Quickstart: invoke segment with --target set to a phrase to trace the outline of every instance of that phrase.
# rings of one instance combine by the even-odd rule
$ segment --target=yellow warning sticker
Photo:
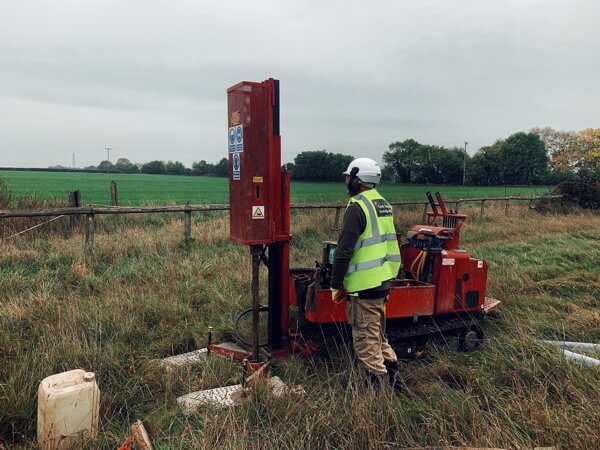
[[[253,183],[263,183],[263,177],[255,176],[253,178]]]
[[[264,210],[264,206],[252,206],[252,218],[255,219],[264,219],[265,217]]]

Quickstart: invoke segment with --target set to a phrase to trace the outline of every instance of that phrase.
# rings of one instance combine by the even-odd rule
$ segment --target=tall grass
[[[463,247],[489,262],[489,294],[504,301],[496,319],[486,322],[486,344],[472,354],[441,350],[401,366],[406,392],[398,396],[363,391],[348,381],[356,378],[349,349],[331,342],[329,355],[306,359],[292,357],[276,362],[272,371],[289,383],[304,385],[307,396],[274,398],[261,391],[231,410],[204,408],[186,418],[175,404],[177,394],[239,382],[242,369],[227,360],[211,359],[208,365],[169,381],[157,359],[204,346],[206,326],[214,325],[218,338],[228,338],[234,316],[250,305],[250,257],[248,249],[228,241],[228,216],[196,217],[191,248],[182,245],[183,225],[179,218],[153,222],[122,222],[109,217],[98,225],[93,261],[84,259],[82,236],[50,235],[34,239],[16,239],[0,242],[0,441],[10,448],[33,448],[35,443],[36,393],[39,380],[51,374],[79,367],[95,371],[102,391],[100,439],[88,448],[115,448],[126,438],[130,421],[143,419],[157,448],[385,448],[443,445],[516,448],[555,445],[560,448],[596,448],[600,421],[600,378],[597,371],[564,360],[554,349],[538,344],[537,337],[600,341],[600,278],[600,217],[584,214],[544,215],[511,206],[507,217],[503,206],[486,208],[486,215],[480,218],[479,207],[466,210],[471,217],[463,229]],[[335,238],[333,213],[324,211],[293,212],[292,266],[311,266],[321,253],[321,241]],[[421,220],[421,208],[398,209],[395,222],[402,231]],[[262,298],[266,298],[264,272]]]

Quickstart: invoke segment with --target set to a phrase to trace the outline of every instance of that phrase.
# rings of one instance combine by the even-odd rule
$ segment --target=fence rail
[[[218,211],[229,211],[229,204],[216,204],[194,205],[185,205],[150,207],[97,207],[92,205],[84,207],[72,207],[29,210],[25,209],[17,210],[0,210],[0,218],[33,217],[46,217],[63,215],[67,216],[78,215],[104,215],[158,213],[176,213]],[[522,197],[511,196],[505,197],[470,198],[451,200],[446,200],[445,204],[457,206],[463,203],[472,203],[494,201],[526,201],[530,202],[541,199],[551,199],[561,198],[561,195],[548,195],[550,196]],[[345,208],[347,204],[314,204],[300,203],[291,205],[291,209],[340,209]],[[394,206],[408,206],[423,205],[428,208],[430,204],[426,201],[396,202],[390,201],[389,203]]]
[[[0,210],[0,219],[11,218],[51,217],[64,216],[86,216],[85,239],[85,245],[86,253],[89,257],[93,257],[93,245],[96,226],[96,215],[144,214],[153,213],[184,213],[184,242],[189,242],[191,238],[192,212],[229,211],[229,204],[187,205],[148,207],[98,207],[91,205],[83,207],[79,206],[47,209],[29,210]],[[488,197],[445,200],[447,205],[456,209],[462,204],[469,203],[480,203],[480,214],[483,215],[485,202],[505,202],[505,214],[508,214],[509,202],[514,201],[528,201],[530,207],[535,200],[544,199],[560,199],[562,195],[550,195],[548,196],[522,197],[509,196],[505,197]],[[292,205],[291,208],[297,210],[320,209],[335,209],[334,227],[337,228],[341,212],[346,206],[345,204],[312,204],[302,203]],[[391,201],[392,206],[423,206],[423,223],[430,204],[426,201]],[[79,226],[74,226],[72,221],[72,231],[79,231]],[[13,236],[21,235],[22,231]]]

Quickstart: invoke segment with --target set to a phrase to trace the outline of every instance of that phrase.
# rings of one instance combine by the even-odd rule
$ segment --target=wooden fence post
[[[93,247],[95,227],[95,215],[92,213],[86,215],[87,219],[86,235],[85,242],[85,249],[87,257],[91,259],[93,256]]]
[[[111,206],[118,206],[118,197],[117,184],[114,180],[112,181],[111,182]]]
[[[421,223],[424,224],[425,224],[427,219],[427,213],[429,204],[428,206],[427,202],[424,206],[422,215],[422,219]]]
[[[341,208],[342,207],[336,207],[336,211],[334,221],[334,230],[338,230],[339,228],[339,219]]]
[[[79,190],[69,192],[69,200],[68,207],[74,208],[81,207],[81,195]],[[81,216],[77,215],[70,215],[70,230],[72,234],[79,232],[81,229]]]
[[[189,209],[189,201],[186,205],[186,209],[184,211],[184,245],[187,247],[191,242],[191,232],[192,216],[192,212],[190,207]]]
[[[509,203],[509,199],[511,198],[506,198],[505,209],[505,215],[508,215]]]
[[[485,200],[482,200],[481,203],[480,213],[480,217],[483,217],[484,215],[484,206]]]

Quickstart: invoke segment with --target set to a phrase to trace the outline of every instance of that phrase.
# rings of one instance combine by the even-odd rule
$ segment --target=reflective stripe
[[[387,255],[387,257],[377,259],[369,261],[362,263],[354,264],[350,264],[347,273],[351,273],[363,270],[366,270],[382,266],[384,264],[389,261],[392,262],[401,262],[401,257],[398,253],[398,255]]]
[[[356,200],[361,202],[366,208],[369,213],[372,230],[373,237],[379,237],[380,234],[378,226],[377,217],[373,206],[370,200],[360,194],[354,197]]]
[[[378,244],[387,241],[392,241],[397,240],[397,236],[395,232],[386,234],[365,239],[361,241],[357,241],[355,246],[355,250],[365,247]]]

